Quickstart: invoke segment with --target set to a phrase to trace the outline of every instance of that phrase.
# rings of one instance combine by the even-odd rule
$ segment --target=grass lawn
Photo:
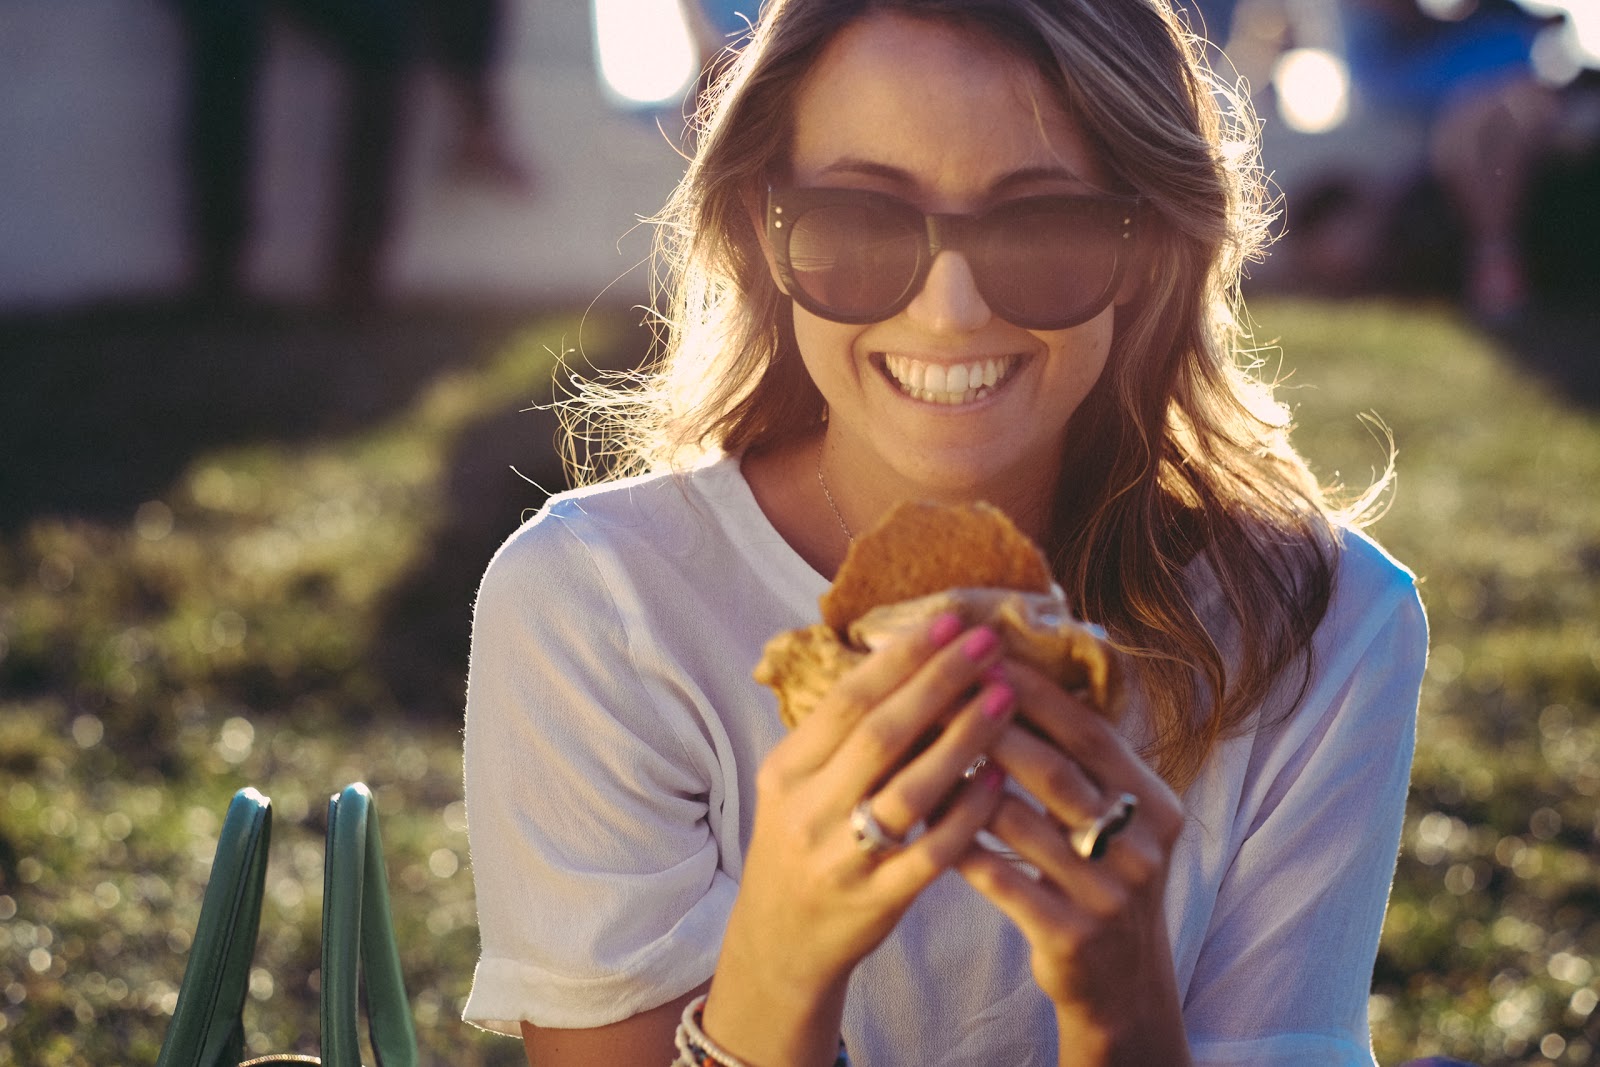
[[[406,975],[427,1063],[521,1064],[517,1042],[480,1035],[458,1021],[477,949],[460,790],[459,713],[470,595],[490,550],[557,481],[547,416],[522,410],[548,394],[552,352],[577,347],[599,364],[627,362],[642,344],[627,315],[461,324],[428,317],[356,328],[274,317],[205,328],[134,318],[79,329],[50,323],[0,332],[24,384],[0,403],[0,445],[13,456],[27,426],[57,431],[0,492],[0,1064],[153,1063],[175,996],[223,810],[235,788],[257,785],[277,809],[268,897],[247,1016],[249,1052],[313,1051],[325,797],[348,780],[368,781],[377,796]],[[1600,420],[1445,310],[1376,303],[1327,304],[1273,299],[1253,304],[1262,343],[1279,345],[1303,445],[1325,479],[1363,486],[1387,454],[1362,412],[1382,421],[1398,450],[1399,481],[1376,535],[1421,577],[1434,634],[1410,813],[1371,1003],[1380,1063],[1440,1052],[1485,1064],[1592,1063],[1600,1053],[1600,719]]]

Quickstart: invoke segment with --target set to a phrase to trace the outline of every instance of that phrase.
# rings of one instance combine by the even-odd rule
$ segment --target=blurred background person
[[[412,0],[420,5],[423,26],[433,55],[445,74],[459,106],[460,121],[453,162],[458,173],[466,179],[496,183],[515,191],[531,194],[536,189],[537,175],[534,166],[511,148],[500,96],[494,90],[492,74],[498,60],[506,13],[502,0]]]
[[[1286,264],[1297,283],[1334,293],[1414,287],[1419,274],[1436,286],[1458,287],[1464,302],[1483,322],[1508,322],[1524,311],[1532,292],[1524,234],[1529,220],[1531,187],[1549,156],[1561,121],[1562,96],[1536,74],[1535,44],[1552,21],[1508,0],[1344,0],[1326,5],[1287,0],[1242,0],[1229,54],[1260,93],[1269,125],[1266,154],[1288,195]],[[1344,147],[1298,145],[1280,132],[1283,127]]]
[[[455,160],[463,173],[531,191],[532,171],[507,148],[490,79],[501,15],[498,0],[177,0],[188,37],[187,126],[188,222],[194,293],[207,303],[229,303],[239,299],[252,225],[251,187],[258,135],[258,98],[266,50],[268,20],[274,9],[285,9],[337,53],[348,74],[349,94],[328,291],[339,306],[360,307],[378,296],[386,240],[393,219],[405,82],[414,61],[429,53],[436,57],[461,105],[462,120]]]
[[[1464,296],[1475,314],[1497,321],[1520,313],[1529,298],[1527,270],[1519,233],[1533,166],[1548,141],[1558,111],[1554,93],[1535,78],[1530,51],[1543,22],[1507,0],[1430,0],[1427,11],[1415,0],[1345,0],[1347,51],[1353,82],[1387,107],[1413,116],[1425,132],[1430,173],[1449,196],[1463,230],[1466,246]],[[1382,205],[1396,194],[1394,188],[1372,191]]]

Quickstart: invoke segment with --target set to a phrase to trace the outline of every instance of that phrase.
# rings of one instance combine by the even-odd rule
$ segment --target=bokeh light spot
[[[460,860],[456,853],[448,848],[438,848],[431,853],[428,862],[430,871],[438,878],[450,878],[460,870]]]
[[[230,764],[239,764],[249,757],[253,749],[255,734],[254,727],[248,719],[236,716],[228,719],[223,726],[216,748],[219,755]]]
[[[697,75],[697,51],[677,0],[593,0],[595,51],[602,82],[609,94],[624,106],[651,107],[681,98]]]
[[[1350,80],[1348,67],[1341,58],[1328,50],[1317,48],[1295,48],[1285,51],[1275,62],[1272,73],[1272,82],[1277,95],[1279,113],[1286,125],[1298,132],[1310,134],[1325,133],[1341,125],[1348,117]]]
[[[71,724],[71,732],[75,743],[82,749],[90,749],[99,744],[104,735],[104,727],[102,722],[97,716],[85,713],[76,717]]]
[[[140,538],[149,542],[160,542],[172,533],[175,525],[174,515],[170,507],[161,501],[152,500],[140,505],[135,514],[134,521],[134,530]]]

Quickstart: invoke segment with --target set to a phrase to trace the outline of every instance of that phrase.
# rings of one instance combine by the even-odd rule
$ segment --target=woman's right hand
[[[754,828],[740,888],[703,1018],[704,1029],[720,1046],[752,1063],[831,1063],[837,1047],[845,984],[854,966],[886,937],[920,891],[961,857],[999,804],[1003,775],[991,766],[969,781],[962,775],[1006,728],[1014,711],[1015,694],[998,673],[1000,641],[987,627],[964,630],[957,615],[939,615],[920,631],[881,649],[845,674],[813,713],[773,749],[759,770]],[[865,799],[876,822],[894,839],[913,835],[905,845],[873,854],[862,849],[851,826],[851,811]],[[918,753],[917,743],[937,729],[934,741]]]

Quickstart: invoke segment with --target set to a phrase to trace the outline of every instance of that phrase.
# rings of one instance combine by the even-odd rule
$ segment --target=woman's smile
[[[978,358],[954,362],[934,361],[907,354],[874,353],[870,360],[898,391],[909,398],[926,403],[953,407],[969,405],[993,396],[1009,382],[1023,358],[1016,354]]]

